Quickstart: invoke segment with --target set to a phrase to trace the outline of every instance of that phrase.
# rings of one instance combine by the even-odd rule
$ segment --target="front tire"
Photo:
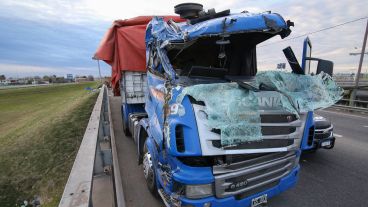
[[[144,153],[143,158],[143,171],[147,186],[150,192],[156,197],[158,197],[157,187],[156,182],[156,178],[155,169],[154,169],[152,157],[149,151],[148,150],[146,142],[145,141],[143,152]]]

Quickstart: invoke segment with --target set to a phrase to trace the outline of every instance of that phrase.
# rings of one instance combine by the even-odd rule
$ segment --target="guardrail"
[[[356,103],[368,104],[368,101],[358,100],[343,99],[339,100],[341,101],[350,102],[350,101]]]
[[[336,81],[336,82],[339,86],[346,87],[355,87],[355,81]],[[362,80],[359,81],[359,86],[357,87],[367,87],[368,85],[368,81]]]
[[[368,108],[359,107],[355,107],[342,105],[336,105],[336,104],[330,107],[333,108],[342,109],[350,111],[361,112],[368,113]]]
[[[368,103],[368,101],[359,100],[341,99],[340,102],[344,102],[348,104],[351,103],[353,103],[355,106],[351,106],[342,104],[336,104],[330,107],[333,108],[341,109],[345,110],[359,112],[363,112],[367,113],[368,111],[368,107],[367,109]],[[357,104],[361,105],[361,106],[357,106],[355,105]],[[363,106],[365,105],[366,107],[360,107],[363,105]]]
[[[108,206],[125,207],[125,202],[118,163],[118,159],[115,142],[115,138],[112,126],[111,113],[107,87],[104,85],[101,89],[95,105],[92,112],[89,122],[82,141],[67,182],[60,202],[58,207],[75,207]]]

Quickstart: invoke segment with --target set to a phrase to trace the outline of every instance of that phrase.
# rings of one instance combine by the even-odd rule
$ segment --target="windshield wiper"
[[[249,90],[256,92],[258,92],[261,90],[256,87],[248,83],[240,81],[236,81],[236,82],[241,88]]]

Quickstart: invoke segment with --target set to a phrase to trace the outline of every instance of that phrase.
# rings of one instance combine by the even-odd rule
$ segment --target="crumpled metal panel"
[[[231,33],[252,32],[258,31],[276,33],[288,28],[287,24],[281,16],[275,13],[262,13],[258,14],[246,13],[240,13],[238,14],[232,14],[228,16],[212,19],[192,25],[185,22],[180,23],[176,23],[178,30],[177,30],[166,23],[162,17],[154,17],[147,27],[146,38],[146,43],[150,42],[154,39],[162,43],[170,41],[190,41],[205,36],[227,34]]]
[[[257,95],[257,91],[254,91],[242,88],[236,83],[216,83],[214,84],[202,84],[186,87],[176,99],[177,103],[181,103],[185,96],[189,95],[198,101],[203,101],[206,107],[202,114],[207,117],[207,126],[213,129],[221,131],[221,142],[222,146],[234,145],[250,141],[260,140],[262,136],[261,129],[261,121],[259,111],[259,100]],[[257,86],[264,83],[268,89],[275,89],[274,93],[280,96],[279,108],[281,106],[282,110],[298,115],[303,112],[312,111],[321,108],[329,107],[342,98],[343,90],[326,74],[320,74],[315,76],[305,75],[275,71],[268,71],[258,73],[253,84]]]

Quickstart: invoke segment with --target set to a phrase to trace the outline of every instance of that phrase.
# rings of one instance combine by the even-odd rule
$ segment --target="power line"
[[[348,24],[353,23],[358,21],[363,20],[368,18],[368,16],[359,18],[349,21],[335,25],[310,32],[299,35],[298,36],[287,39],[281,40],[280,41],[267,44],[258,47],[263,47],[275,44],[277,44],[288,41],[299,38],[309,35],[317,33],[328,30],[338,27]]]

